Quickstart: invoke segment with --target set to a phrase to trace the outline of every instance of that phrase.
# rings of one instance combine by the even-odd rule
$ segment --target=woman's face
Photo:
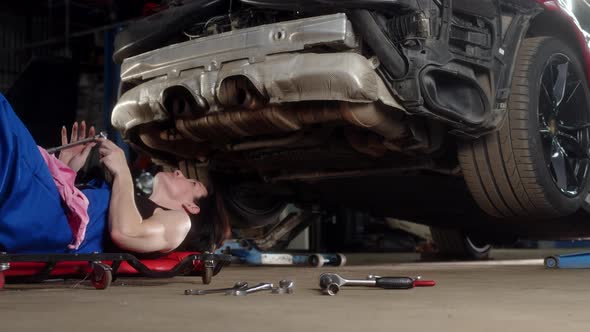
[[[157,173],[154,179],[154,191],[164,191],[171,197],[169,198],[183,202],[185,201],[192,202],[208,196],[207,190],[203,184],[196,180],[186,178],[179,170],[172,172],[161,172]]]

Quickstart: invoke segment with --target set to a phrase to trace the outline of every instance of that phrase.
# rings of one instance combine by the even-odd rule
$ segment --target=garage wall
[[[0,91],[5,92],[15,79],[18,73],[21,72],[25,65],[27,59],[15,55],[14,49],[21,47],[26,43],[27,37],[25,33],[26,29],[26,20],[17,18],[4,13],[0,13],[0,49],[2,50],[0,53]]]
[[[21,72],[22,72],[33,56],[62,55],[66,54],[65,48],[61,47],[38,45],[31,45],[32,42],[47,41],[50,37],[50,23],[48,16],[33,16],[25,17],[8,12],[0,12],[0,92],[6,92]]]

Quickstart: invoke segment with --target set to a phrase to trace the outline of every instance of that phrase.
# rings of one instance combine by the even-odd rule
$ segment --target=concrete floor
[[[496,250],[491,261],[479,263],[417,263],[418,256],[414,254],[349,255],[351,265],[341,268],[245,267],[235,266],[223,270],[209,286],[203,286],[198,278],[180,277],[163,280],[128,278],[117,281],[114,286],[104,291],[96,291],[86,283],[60,281],[38,285],[8,285],[0,294],[0,331],[231,331],[284,332],[293,331],[494,331],[588,331],[590,327],[590,270],[545,270],[541,259],[548,253],[532,250]],[[343,288],[336,297],[322,296],[317,287],[319,274],[327,271],[335,271],[347,277],[363,277],[369,274],[392,275],[421,275],[426,279],[436,279],[437,287],[398,291],[364,288]],[[186,296],[182,292],[188,288],[215,288],[229,286],[240,280],[255,283],[265,281],[277,282],[288,277],[296,281],[297,288],[294,295],[255,294],[244,297],[231,297],[222,295]]]

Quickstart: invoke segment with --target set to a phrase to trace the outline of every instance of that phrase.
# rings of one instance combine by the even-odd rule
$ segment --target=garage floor
[[[491,261],[480,263],[416,263],[418,255],[410,254],[349,255],[350,265],[343,268],[231,267],[221,272],[208,288],[228,287],[240,279],[253,283],[291,278],[297,282],[297,289],[294,295],[255,294],[245,297],[231,297],[222,295],[192,296],[182,295],[185,288],[203,288],[199,278],[181,277],[163,280],[129,279],[119,280],[108,290],[98,292],[85,283],[59,281],[41,285],[9,285],[0,294],[0,331],[177,331],[291,331],[503,331],[587,331],[590,327],[590,270],[545,270],[541,258],[549,253],[535,250],[496,250]],[[363,277],[369,274],[394,275],[421,275],[426,279],[436,279],[437,287],[400,291],[394,291],[366,288],[344,288],[334,297],[320,295],[317,285],[319,274],[328,271],[336,271],[347,277]]]

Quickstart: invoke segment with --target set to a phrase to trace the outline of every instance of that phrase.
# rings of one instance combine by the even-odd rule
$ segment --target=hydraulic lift
[[[240,263],[252,265],[300,265],[317,267],[328,266],[342,266],[346,264],[346,258],[343,254],[309,253],[288,252],[288,251],[283,252],[263,251],[257,248],[255,244],[249,241],[243,240],[228,240],[224,242],[224,246],[215,252],[220,253],[230,254],[235,257]]]
[[[590,252],[583,252],[579,253],[561,255],[557,255],[549,256],[545,258],[544,263],[545,267],[555,269],[577,269],[590,268]]]

